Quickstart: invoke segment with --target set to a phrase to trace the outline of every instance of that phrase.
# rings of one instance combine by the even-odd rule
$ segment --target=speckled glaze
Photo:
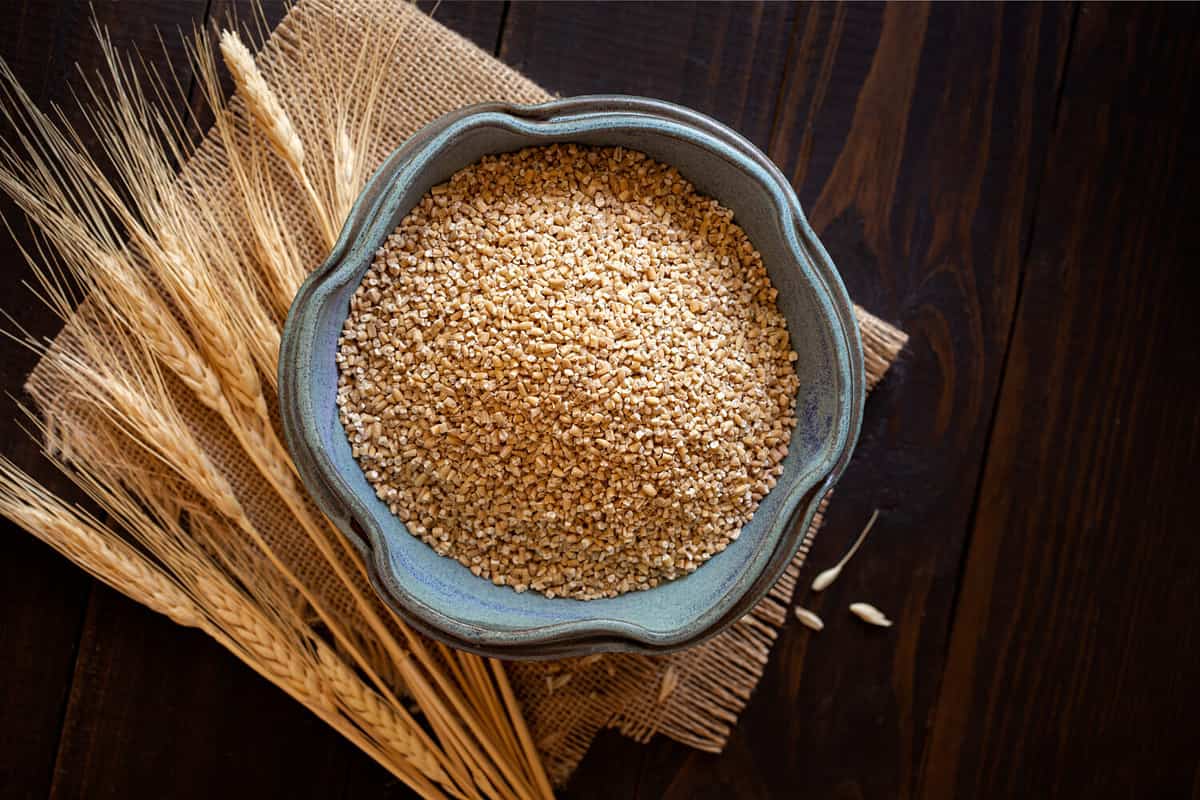
[[[808,224],[793,191],[776,167],[751,143],[711,118],[672,104],[627,96],[586,96],[525,107],[492,102],[459,110],[428,125],[387,158],[363,191],[327,261],[309,277],[293,302],[283,335],[279,369],[281,415],[289,447],[304,482],[317,504],[364,555],[377,592],[413,626],[453,646],[504,658],[566,657],[604,651],[664,652],[689,646],[714,635],[746,613],[768,591],[796,552],[820,500],[846,467],[859,432],[865,389],[861,346],[851,304],[832,262]],[[702,191],[728,206],[764,258],[799,358],[798,422],[780,480],[737,540],[691,575],[649,590],[591,602],[516,592],[476,577],[453,559],[441,557],[410,533],[374,494],[354,459],[336,410],[336,341],[352,296],[380,243],[430,188],[485,155],[555,142],[629,147],[673,165]]]

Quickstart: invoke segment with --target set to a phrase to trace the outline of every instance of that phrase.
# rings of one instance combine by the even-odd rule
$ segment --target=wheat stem
[[[450,706],[469,727],[494,763],[515,788],[523,789],[523,782],[512,771],[508,762],[502,756],[472,707],[463,699],[461,691],[446,676],[420,637],[396,615],[394,610],[389,608],[390,615],[402,632],[411,651],[449,702]],[[491,771],[485,759],[466,737],[462,737],[468,746],[468,754],[486,770]],[[338,539],[345,551],[350,552],[349,545],[344,536]],[[407,659],[397,651],[392,656],[407,664]],[[365,575],[365,568],[356,557],[354,562]],[[429,697],[438,698],[437,692],[431,686]],[[439,707],[444,708],[439,700]]]
[[[539,791],[543,798],[553,798],[553,792],[548,777],[545,772],[544,765],[534,743],[508,679],[503,666],[498,660],[489,658],[488,662],[495,677],[506,706],[512,719],[526,756],[526,763],[531,767]]]
[[[328,685],[309,661],[293,651],[261,618],[256,618],[249,606],[231,599],[231,590],[204,578],[200,584],[202,595],[220,630],[220,634],[215,637],[267,679],[278,685],[370,755],[390,772],[424,798],[442,798],[446,795],[425,778],[445,777],[438,771],[431,775],[424,770],[429,768],[429,755],[416,749],[408,742],[396,751],[401,759],[389,758],[373,738],[363,733],[359,726],[342,717],[329,702],[327,690],[336,693],[338,687]],[[394,742],[402,735],[394,732],[388,737]],[[410,730],[420,730],[414,723]]]
[[[453,658],[462,665],[464,672],[463,678],[457,682],[471,701],[471,706],[482,711],[481,720],[489,732],[489,740],[495,742],[502,758],[508,762],[523,767],[523,755],[516,740],[512,721],[503,709],[495,686],[482,657],[456,650]],[[536,782],[530,780],[531,787]],[[523,776],[532,779],[532,775]]]

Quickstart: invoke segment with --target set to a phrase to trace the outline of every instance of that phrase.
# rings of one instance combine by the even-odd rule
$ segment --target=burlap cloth
[[[511,664],[511,675],[553,780],[564,783],[600,729],[610,726],[641,742],[658,733],[704,751],[720,751],[762,674],[778,629],[785,622],[798,573],[820,523],[819,514],[788,570],[766,599],[725,633],[683,653],[658,657],[615,655],[564,662]],[[383,77],[370,156],[374,165],[426,122],[461,106],[494,99],[530,103],[548,100],[551,95],[402,0],[339,4],[333,0],[300,0],[270,36],[257,60],[298,121],[302,137],[317,124],[306,117],[306,94],[329,89],[331,77],[353,71],[356,56],[368,41],[399,39],[394,67]],[[259,527],[287,552],[293,567],[337,608],[352,614],[350,602],[339,596],[336,579],[321,573],[289,519],[227,431],[180,388],[179,404],[213,460],[224,470]],[[28,388],[50,426],[51,445],[71,449],[70,428],[86,414],[55,388],[62,384],[43,362],[31,376]],[[180,176],[202,186],[210,203],[237,202],[218,142],[208,136]],[[870,387],[880,379],[906,341],[903,333],[859,309]],[[313,267],[325,256],[298,196],[287,214]],[[84,306],[68,324],[54,346],[70,348],[72,339],[96,324]],[[321,153],[320,142],[304,141],[307,154]]]

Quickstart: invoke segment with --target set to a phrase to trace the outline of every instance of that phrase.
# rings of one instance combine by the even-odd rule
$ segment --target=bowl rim
[[[430,122],[390,154],[367,182],[328,257],[306,280],[290,307],[281,343],[279,363],[279,399],[285,438],[301,478],[316,503],[363,555],[374,590],[410,624],[432,637],[466,650],[509,658],[543,658],[609,651],[660,653],[691,646],[718,633],[748,612],[770,590],[803,542],[820,501],[844,471],[859,435],[866,390],[859,330],[847,292],[830,257],[808,223],[793,189],[777,168],[756,146],[724,125],[698,112],[664,101],[621,95],[588,95],[532,105],[492,102],[464,107]],[[836,443],[815,467],[791,482],[774,523],[722,602],[666,634],[622,620],[598,617],[513,629],[493,630],[464,622],[412,596],[397,580],[391,580],[387,540],[370,522],[360,523],[355,511],[360,499],[348,489],[322,445],[313,418],[313,397],[298,382],[299,365],[313,362],[312,346],[323,298],[345,264],[374,243],[366,241],[406,165],[415,163],[414,175],[429,162],[417,159],[449,133],[470,131],[472,124],[498,124],[506,117],[525,134],[528,127],[572,121],[599,123],[618,117],[634,125],[642,117],[647,125],[668,122],[690,129],[697,139],[687,139],[731,161],[766,189],[784,226],[786,240],[802,273],[810,278],[829,314],[838,381],[844,390],[839,398],[839,416],[835,419]]]

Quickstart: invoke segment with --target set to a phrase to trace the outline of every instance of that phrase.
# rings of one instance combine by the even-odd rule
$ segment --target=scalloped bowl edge
[[[303,481],[316,503],[364,555],[375,590],[414,627],[456,647],[507,658],[561,657],[601,651],[665,652],[689,646],[719,633],[750,610],[773,585],[801,545],[820,500],[844,470],[857,439],[865,393],[861,344],[849,297],[827,253],[811,229],[790,186],[769,159],[738,134],[704,115],[666,102],[622,96],[588,96],[530,106],[490,103],[461,109],[428,124],[388,157],[367,183],[328,259],[305,281],[289,312],[281,345],[279,373],[280,404],[285,437]],[[807,378],[826,382],[828,396],[796,411],[801,418],[778,486],[767,495],[743,536],[688,577],[609,600],[584,601],[519,594],[476,577],[455,561],[437,556],[377,500],[349,455],[349,446],[330,399],[337,386],[329,333],[344,320],[348,299],[378,244],[428,188],[482,155],[552,141],[626,145],[674,165],[701,190],[730,208],[762,253],[783,305],[801,301],[784,293],[804,294],[808,319],[796,319],[784,309],[797,352],[817,352],[797,335],[817,336],[829,357],[824,374]],[[761,209],[765,202],[774,213],[767,222],[762,214],[742,215],[737,207]],[[708,569],[732,553],[739,557],[720,572]],[[789,463],[800,445],[810,457],[804,464]],[[694,607],[678,611],[691,594]]]

